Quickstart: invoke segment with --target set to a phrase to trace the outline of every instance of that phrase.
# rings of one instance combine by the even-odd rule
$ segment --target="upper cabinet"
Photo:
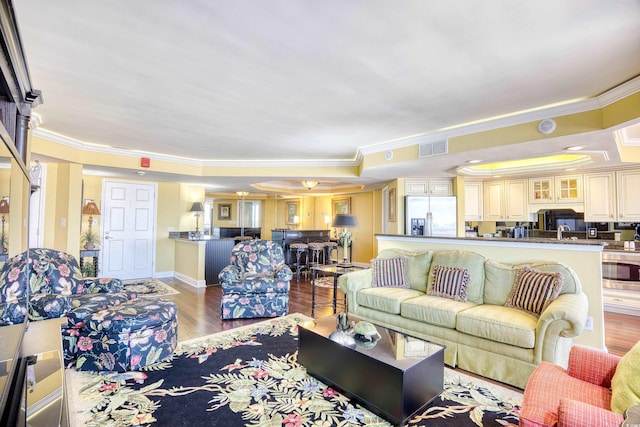
[[[505,219],[508,221],[528,221],[527,188],[527,179],[521,179],[519,180],[515,180],[505,181]]]
[[[483,209],[483,213],[484,221],[505,221],[504,182],[502,181],[483,182],[483,198],[484,202]]]
[[[584,220],[590,222],[611,222],[617,220],[616,212],[615,173],[599,173],[593,174],[585,175],[585,207]]]
[[[529,179],[529,203],[534,204],[576,203],[583,202],[583,190],[582,175],[573,175],[571,176],[561,176],[555,177],[533,178]]]
[[[619,221],[624,222],[635,222],[640,221],[640,197],[638,197],[638,189],[640,189],[640,171],[622,171],[617,172],[618,196],[618,202],[617,204]]]
[[[464,185],[465,217],[465,221],[483,221],[483,185],[482,181],[465,181]]]
[[[452,181],[445,179],[428,179],[406,179],[405,184],[405,195],[414,196],[449,196],[453,195]]]

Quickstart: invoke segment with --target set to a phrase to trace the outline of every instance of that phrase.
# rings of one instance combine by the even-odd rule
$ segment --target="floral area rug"
[[[181,293],[158,279],[151,278],[149,279],[144,279],[128,280],[123,282],[125,290],[128,290],[137,293],[138,297],[159,297]]]
[[[77,372],[73,369],[66,369],[67,395],[69,399],[70,426],[188,426],[317,427],[344,426],[389,427],[389,423],[352,402],[346,397],[307,374],[305,368],[297,363],[297,336],[298,322],[310,320],[299,313],[184,342],[179,344],[172,360],[147,367],[144,371],[117,374]],[[445,368],[445,391],[410,422],[408,426],[517,426],[521,395],[511,391]]]

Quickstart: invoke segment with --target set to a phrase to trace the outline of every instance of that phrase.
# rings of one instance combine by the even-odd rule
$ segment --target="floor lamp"
[[[338,236],[338,244],[343,246],[343,263],[339,263],[338,265],[343,267],[352,265],[349,261],[348,253],[348,249],[351,245],[351,236],[348,229],[354,227],[358,227],[358,223],[357,219],[355,215],[345,214],[336,214],[333,221],[332,226],[336,228],[341,227],[344,229]]]

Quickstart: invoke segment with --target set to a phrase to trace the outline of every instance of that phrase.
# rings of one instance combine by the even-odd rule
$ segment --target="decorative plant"
[[[82,269],[82,273],[83,277],[87,277],[89,278],[96,277],[98,272],[96,270],[95,266],[93,262],[88,262],[90,263],[84,263]]]
[[[98,234],[94,232],[90,229],[88,229],[81,234],[81,243],[84,244],[84,248],[89,250],[94,249],[96,248],[99,243],[99,238]]]
[[[345,227],[338,235],[338,244],[343,247],[346,248],[350,246],[351,244],[352,233],[347,229]]]

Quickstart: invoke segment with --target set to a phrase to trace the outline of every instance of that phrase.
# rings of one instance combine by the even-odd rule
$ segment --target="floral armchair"
[[[286,263],[282,247],[276,242],[264,240],[252,240],[239,243],[231,250],[230,265],[226,266],[219,274],[219,279],[222,287],[221,318],[226,319],[268,317],[276,317],[288,314],[290,281],[294,275]]]
[[[77,260],[70,254],[50,249],[38,248],[28,250],[28,260],[26,251],[8,259],[0,272],[0,326],[12,324],[22,323],[28,314],[30,320],[41,320],[61,317],[66,315],[72,310],[82,307],[84,311],[88,310],[92,311],[92,300],[97,293],[101,294],[99,306],[105,304],[105,293],[115,294],[118,301],[129,299],[133,296],[123,291],[123,283],[120,279],[92,278],[83,278]],[[29,291],[25,287],[25,276],[28,277]],[[27,304],[27,293],[29,300]]]

